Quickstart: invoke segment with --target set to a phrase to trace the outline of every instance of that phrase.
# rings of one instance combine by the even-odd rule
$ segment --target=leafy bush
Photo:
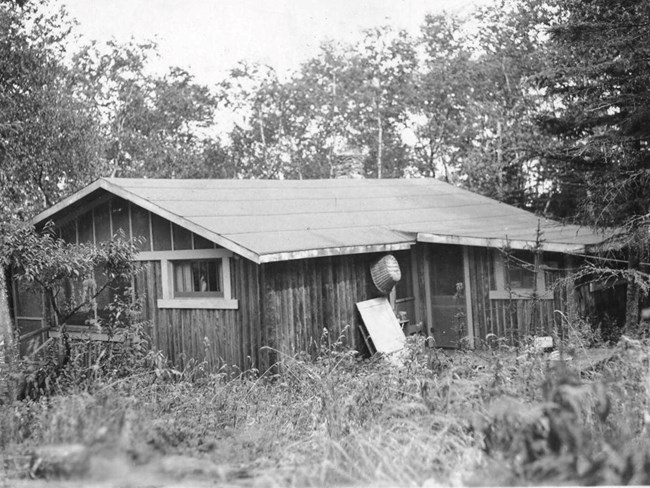
[[[487,400],[475,427],[483,435],[485,451],[491,459],[506,463],[508,467],[495,482],[521,484],[541,482],[555,484],[575,483],[586,484],[647,484],[650,479],[646,467],[650,458],[650,446],[645,430],[649,418],[650,398],[647,384],[650,360],[646,344],[624,338],[607,359],[585,370],[570,369],[571,362],[558,361],[547,366],[541,378],[541,398],[536,399],[530,395],[497,396]]]
[[[122,234],[97,247],[67,243],[57,237],[52,227],[48,225],[40,232],[25,224],[10,224],[3,235],[0,250],[3,262],[11,267],[13,275],[22,289],[43,294],[46,304],[46,320],[51,327],[58,327],[62,334],[60,339],[50,339],[41,345],[37,344],[21,361],[13,361],[11,375],[19,384],[18,396],[31,398],[63,391],[68,387],[74,387],[78,391],[89,388],[101,378],[106,381],[133,373],[147,352],[144,347],[143,324],[138,322],[139,303],[134,298],[131,285],[138,268],[133,258],[137,250],[137,242],[124,240]],[[72,339],[67,330],[68,320],[82,312],[86,314],[88,340]],[[102,314],[98,313],[97,298],[110,289],[113,299]],[[90,340],[90,335],[93,331],[107,334],[109,341],[102,343]],[[74,283],[83,283],[83,294],[79,296],[70,295],[70,289]],[[122,341],[114,342],[118,336],[122,337]]]

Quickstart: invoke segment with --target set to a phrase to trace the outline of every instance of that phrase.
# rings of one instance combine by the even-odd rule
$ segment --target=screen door
[[[463,250],[461,246],[447,245],[430,245],[430,265],[432,324],[432,333],[437,347],[458,347],[461,339],[467,335],[466,317],[467,311],[465,296]]]

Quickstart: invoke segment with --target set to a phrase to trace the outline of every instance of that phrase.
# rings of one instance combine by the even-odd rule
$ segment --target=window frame
[[[138,261],[160,261],[161,273],[162,297],[157,299],[157,307],[161,309],[228,309],[233,310],[238,309],[238,300],[232,297],[231,272],[230,262],[234,255],[231,251],[221,248],[206,249],[171,251],[158,251],[142,252],[137,255]],[[196,296],[180,297],[174,295],[174,262],[187,261],[212,260],[210,259],[221,259],[221,279],[223,296],[201,296],[199,291]]]
[[[537,270],[535,278],[536,282],[536,291],[532,288],[512,288],[508,291],[506,276],[507,271],[504,257],[502,252],[498,250],[494,251],[493,263],[494,267],[495,289],[490,288],[489,295],[489,299],[493,300],[526,299],[534,299],[553,300],[554,298],[552,290],[546,287],[545,265],[553,266],[554,263],[545,263],[542,257],[530,251],[524,250],[533,254]]]

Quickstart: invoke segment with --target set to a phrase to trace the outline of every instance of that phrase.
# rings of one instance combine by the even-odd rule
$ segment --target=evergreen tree
[[[612,2],[603,0],[565,2],[562,8],[563,21],[552,29],[552,68],[539,75],[540,84],[547,89],[546,109],[540,116],[540,124],[557,139],[545,150],[547,178],[557,188],[554,203],[557,208],[574,206],[577,210],[576,217],[579,223],[620,229],[619,240],[629,253],[627,324],[638,323],[639,288],[647,288],[648,275],[639,271],[639,263],[648,256],[648,236],[650,204],[650,43],[650,2],[627,0]]]

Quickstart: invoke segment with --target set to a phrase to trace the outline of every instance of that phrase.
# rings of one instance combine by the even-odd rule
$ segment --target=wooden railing
[[[128,333],[126,329],[118,330],[112,335],[103,329],[99,329],[88,326],[75,326],[69,325],[65,327],[67,335],[72,339],[88,340],[104,342],[123,342],[127,339]],[[59,338],[63,336],[63,330],[52,328],[49,332],[49,338]]]
[[[26,340],[30,339],[38,335],[48,331],[51,328],[48,326],[41,328],[22,335],[19,337],[19,341],[22,342]]]

